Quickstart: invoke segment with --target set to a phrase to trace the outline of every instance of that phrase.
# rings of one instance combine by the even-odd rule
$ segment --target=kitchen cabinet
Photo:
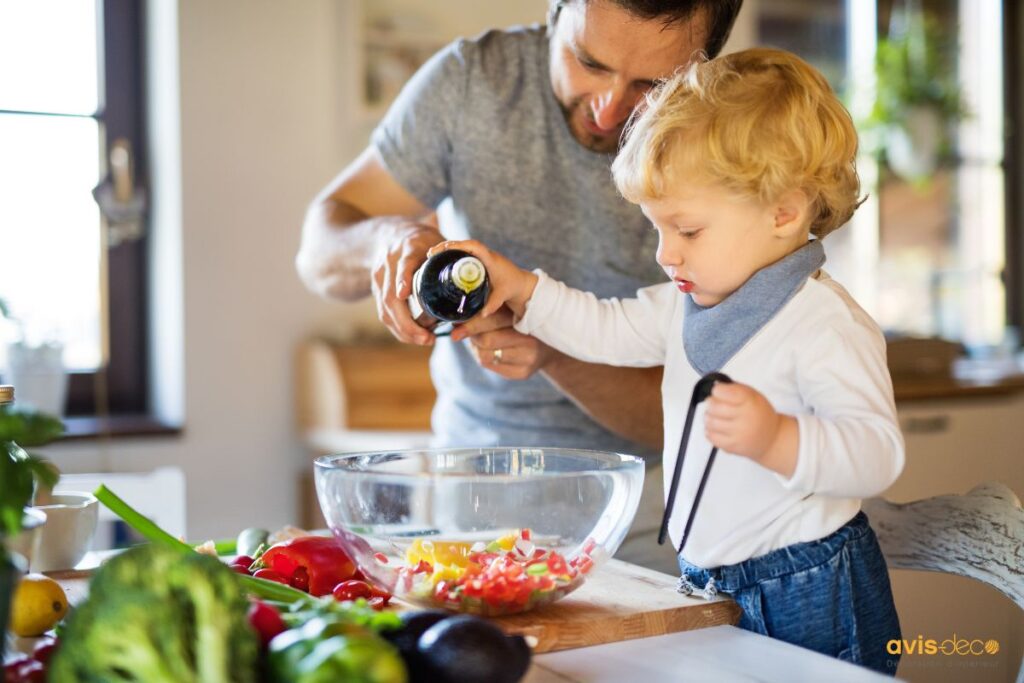
[[[973,387],[964,395],[929,400],[924,392],[914,392],[915,399],[897,401],[898,413],[906,444],[906,467],[898,480],[883,496],[896,503],[951,493],[962,494],[984,481],[999,481],[1009,486],[1019,496],[1024,496],[1024,389],[977,395],[982,388]],[[909,681],[950,682],[968,680],[975,681],[1014,682],[1024,650],[1024,613],[1012,601],[994,589],[967,578],[927,572],[893,571],[891,576],[904,639],[933,638],[939,641],[953,637],[999,641],[999,653],[982,657],[927,655],[904,655],[897,676]]]

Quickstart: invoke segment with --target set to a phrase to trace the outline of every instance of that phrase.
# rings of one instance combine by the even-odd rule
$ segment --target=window
[[[70,371],[68,416],[138,413],[147,412],[145,320],[145,239],[120,239],[116,224],[102,216],[91,191],[107,177],[109,152],[115,147],[134,150],[134,188],[125,187],[130,195],[144,187],[141,33],[141,3],[131,0],[71,0],[40,3],[17,0],[0,0],[0,81],[0,296],[22,324],[18,332],[29,344],[54,339],[64,344],[64,364]],[[144,213],[136,223],[145,226]]]
[[[826,239],[830,270],[856,297],[888,333],[939,336],[964,342],[969,347],[986,347],[1002,343],[1007,325],[1021,324],[1021,311],[1009,283],[1020,282],[1019,259],[1010,247],[1020,248],[1019,206],[1008,200],[1007,182],[1013,171],[1006,161],[1015,157],[1007,146],[1005,111],[1014,111],[1006,90],[1013,86],[1003,40],[1010,27],[1003,11],[1010,3],[991,0],[824,0],[812,4],[790,0],[762,0],[757,4],[759,42],[795,51],[823,71],[846,101],[860,129],[864,156],[859,163],[863,191],[871,196],[847,227]],[[926,80],[934,86],[939,73],[959,95],[962,112],[930,116],[936,105],[917,106],[917,100],[907,95],[896,111],[876,108],[876,93],[886,93],[886,59],[905,36],[924,38],[909,47],[918,61],[929,59],[936,68]],[[929,151],[926,144],[944,139],[949,143]]]

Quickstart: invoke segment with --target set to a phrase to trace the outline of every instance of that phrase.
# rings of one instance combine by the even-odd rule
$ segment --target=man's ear
[[[793,190],[786,193],[774,204],[774,229],[777,236],[783,238],[793,237],[802,231],[807,231],[810,211],[810,203],[805,193],[800,190]]]

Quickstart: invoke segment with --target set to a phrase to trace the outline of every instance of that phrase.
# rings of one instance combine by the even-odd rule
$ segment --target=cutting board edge
[[[727,600],[710,603],[700,608],[700,616],[695,618],[693,606],[684,610],[669,608],[635,615],[635,620],[644,622],[640,628],[622,631],[623,618],[611,616],[581,624],[571,625],[559,633],[553,633],[550,623],[535,626],[503,623],[500,619],[495,621],[508,634],[532,636],[538,640],[533,647],[534,654],[542,654],[655,636],[722,625],[735,625],[743,612],[737,603]]]

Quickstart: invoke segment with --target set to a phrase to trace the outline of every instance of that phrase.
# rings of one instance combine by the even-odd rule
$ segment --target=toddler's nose
[[[675,268],[682,265],[683,261],[681,250],[668,246],[663,239],[659,244],[656,254],[656,260],[658,264],[664,268]]]

